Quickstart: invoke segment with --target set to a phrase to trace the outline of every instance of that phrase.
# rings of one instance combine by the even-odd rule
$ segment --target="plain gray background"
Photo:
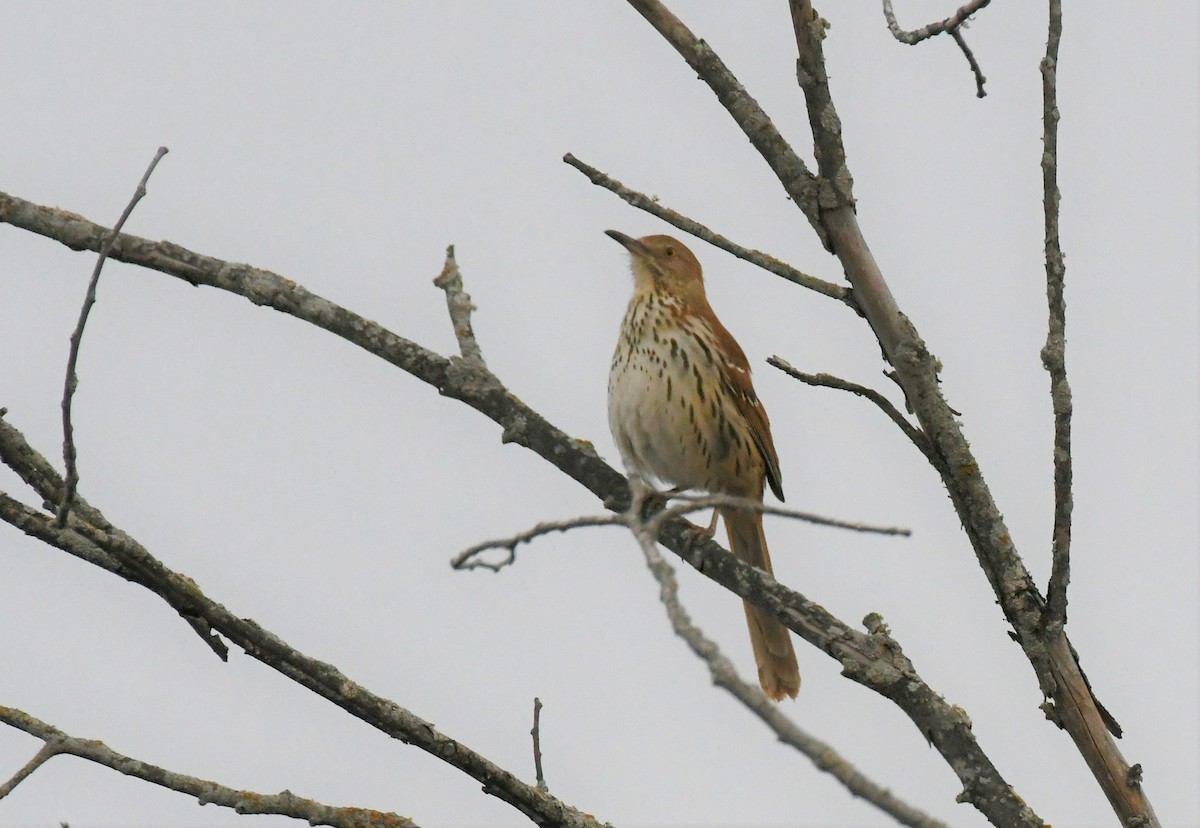
[[[445,355],[456,348],[435,277],[448,242],[456,245],[485,358],[514,393],[615,463],[604,410],[608,361],[630,286],[626,253],[601,231],[664,232],[665,226],[594,186],[559,160],[566,151],[734,238],[835,282],[841,271],[708,89],[634,10],[615,0],[591,3],[217,4],[4,4],[0,189],[112,225],[158,145],[171,147],[126,230],[272,270]],[[541,696],[546,776],[555,795],[617,825],[888,825],[710,685],[705,670],[672,635],[635,543],[612,528],[541,539],[502,574],[452,572],[447,560],[467,545],[548,520],[601,511],[594,499],[530,452],[501,444],[494,423],[328,334],[233,296],[110,262],[84,343],[76,420],[83,494],[173,568],[192,576],[211,596],[531,780],[531,699]],[[1076,520],[1069,631],[1099,696],[1125,726],[1124,755],[1144,766],[1147,789],[1165,825],[1198,825],[1197,454],[1197,19],[1191,2],[1068,4],[1060,67],[1062,231],[1068,266],[1068,362],[1075,399]],[[826,52],[865,231],[900,303],[945,365],[943,381],[1028,567],[1045,584],[1052,503],[1049,384],[1037,356],[1045,337],[1040,155],[1042,3],[994,3],[966,31],[989,82],[980,101],[963,57],[949,38],[905,48],[889,36],[877,3],[830,4]],[[850,623],[880,611],[926,681],[969,713],[982,746],[1041,817],[1061,828],[1115,823],[1071,741],[1043,719],[1036,680],[1007,629],[934,471],[868,401],[796,383],[763,363],[769,355],[894,392],[866,326],[840,305],[692,241],[705,266],[713,305],[748,353],[775,430],[789,506],[844,518],[912,526],[911,540],[871,538],[775,519],[767,527],[778,576]],[[423,825],[525,825],[525,820],[459,773],[370,729],[238,652],[222,665],[158,598],[5,528],[0,531],[0,701],[143,760],[233,786],[406,813]],[[0,403],[37,448],[58,458],[60,387],[68,340],[95,257],[0,226]],[[804,687],[787,712],[881,783],[955,825],[983,825],[948,768],[895,706],[838,676],[838,664],[799,641]],[[2,825],[285,825],[283,817],[241,817],[74,758],[55,758],[0,804]],[[811,154],[786,3],[674,2],[671,7],[719,53],[804,156]],[[738,601],[691,572],[680,572],[684,604],[749,677],[753,667]],[[0,730],[0,778],[16,770],[39,748],[35,738]],[[955,3],[901,2],[897,14],[911,28],[951,13]],[[6,469],[0,485],[36,504]]]

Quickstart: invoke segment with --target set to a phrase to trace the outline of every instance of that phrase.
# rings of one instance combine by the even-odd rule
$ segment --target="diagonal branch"
[[[723,655],[716,644],[694,625],[678,597],[678,585],[673,570],[658,550],[656,540],[669,513],[663,511],[647,521],[641,519],[643,504],[636,499],[624,516],[660,588],[660,597],[674,631],[707,666],[714,685],[726,690],[772,730],[782,742],[793,747],[813,762],[819,770],[831,774],[853,795],[862,798],[905,825],[915,828],[944,828],[944,823],[905,802],[866,776],[826,743],[806,732],[784,715],[780,707],[771,701],[760,688],[743,680],[727,657]]]
[[[929,441],[921,430],[915,426],[885,397],[876,390],[825,373],[811,374],[800,371],[781,358],[773,356],[767,359],[768,363],[792,377],[809,385],[843,390],[863,397],[871,401],[891,419],[932,464],[936,464],[938,459],[931,449]]]
[[[95,303],[99,277],[104,264],[118,235],[137,204],[145,196],[147,182],[158,164],[168,151],[166,147],[159,147],[156,154],[145,171],[131,199],[120,216],[105,244],[101,247],[87,288],[77,324],[71,336],[62,401],[63,453],[66,472],[66,482],[57,510],[58,526],[65,526],[79,480],[76,461],[77,457],[72,420],[72,402],[78,384],[77,363],[84,331],[91,309]]]
[[[626,187],[618,181],[569,154],[564,156],[563,161],[583,173],[593,184],[606,188],[633,206],[661,219],[683,231],[794,283],[843,302],[853,309],[857,310],[850,291],[846,287],[829,282],[799,271],[771,255],[739,245],[720,234],[672,209],[661,206],[657,200]]]
[[[73,755],[131,776],[196,798],[200,805],[213,804],[235,810],[238,814],[274,814],[305,820],[311,825],[324,825],[339,828],[418,828],[412,820],[395,814],[354,807],[334,807],[295,795],[287,791],[271,795],[236,789],[162,768],[118,753],[99,741],[74,737],[20,710],[0,706],[0,721],[43,740],[44,744],[38,754],[7,783],[0,786],[0,800],[9,793],[40,764],[56,754]]]
[[[375,694],[355,682],[332,665],[307,656],[251,620],[243,618],[206,596],[193,580],[167,568],[137,542],[115,528],[107,532],[72,518],[65,529],[58,528],[55,521],[0,493],[0,518],[43,542],[74,555],[81,545],[98,547],[125,564],[148,575],[146,586],[183,616],[198,619],[243,649],[247,654],[392,737],[421,749],[481,782],[485,792],[506,802],[539,824],[559,826],[597,826],[595,820],[531,786],[396,703]]]

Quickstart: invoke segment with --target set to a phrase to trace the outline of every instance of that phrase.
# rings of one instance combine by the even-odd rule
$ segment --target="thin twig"
[[[976,84],[978,98],[987,97],[985,88],[986,78],[983,74],[980,66],[962,34],[960,28],[954,28],[948,32],[964,55],[972,71]]]
[[[954,14],[943,20],[935,22],[916,30],[906,31],[899,26],[893,8],[892,0],[883,0],[883,11],[890,31],[897,40],[908,45],[913,45],[939,34],[957,29],[966,23],[969,17],[989,4],[992,0],[972,0],[958,9]]]
[[[920,828],[942,828],[942,822],[901,800],[884,787],[869,779],[830,746],[803,730],[782,713],[780,707],[771,701],[760,688],[741,679],[732,663],[709,638],[693,623],[678,597],[678,584],[672,568],[657,549],[656,539],[670,514],[664,510],[646,522],[641,519],[642,499],[636,497],[626,517],[645,558],[647,565],[660,586],[660,598],[674,631],[707,666],[714,685],[727,691],[771,729],[781,741],[793,747],[813,762],[818,769],[834,776],[852,794],[876,806],[904,825]]]
[[[624,513],[584,516],[556,521],[541,522],[532,528],[508,537],[483,541],[470,547],[451,559],[453,569],[466,570],[481,568],[496,572],[515,563],[515,550],[517,546],[553,532],[565,532],[576,528],[621,525],[630,526]],[[777,507],[752,499],[724,495],[675,493],[670,494],[670,499],[682,501],[681,505],[660,509],[666,519],[681,518],[698,511],[716,507],[733,507],[820,525],[860,532],[897,536],[911,536],[911,529],[897,527],[887,527],[841,520],[811,513]],[[507,555],[499,561],[480,560],[479,554],[493,549],[507,549]]]
[[[812,386],[843,390],[864,397],[872,402],[883,411],[930,462],[937,466],[938,460],[922,430],[907,419],[889,400],[876,390],[848,381],[827,373],[811,374],[800,371],[780,357],[774,356],[767,359],[767,363],[796,379]]]
[[[460,350],[460,354],[463,359],[476,362],[480,367],[485,365],[480,347],[475,337],[471,320],[471,313],[476,309],[464,289],[461,274],[456,263],[454,245],[448,245],[443,270],[432,282],[445,292],[448,311]]]
[[[516,547],[524,543],[528,543],[540,536],[556,532],[564,532],[574,528],[585,527],[621,525],[625,522],[620,514],[614,515],[584,516],[566,520],[542,522],[530,529],[505,538],[488,540],[474,545],[455,556],[451,561],[451,565],[454,569],[467,570],[482,568],[497,572],[515,562]],[[478,554],[493,549],[505,549],[509,552],[504,559],[495,562],[477,559]]]
[[[76,326],[70,338],[70,345],[62,401],[63,452],[66,474],[66,484],[57,511],[58,527],[64,527],[79,480],[77,466],[77,453],[73,435],[72,412],[72,402],[78,383],[76,368],[83,334],[90,311],[95,302],[99,277],[104,264],[121,230],[137,204],[146,194],[146,186],[149,178],[160,161],[169,150],[165,147],[159,147],[155,156],[145,171],[134,193],[100,251],[95,264]]]
[[[1052,632],[1066,624],[1067,617],[1067,588],[1070,577],[1070,547],[1073,504],[1071,438],[1072,397],[1065,366],[1065,329],[1066,313],[1064,291],[1065,263],[1059,232],[1060,192],[1057,181],[1057,130],[1060,117],[1056,99],[1058,53],[1062,30],[1061,0],[1051,0],[1046,53],[1041,65],[1043,99],[1044,149],[1042,157],[1046,285],[1049,316],[1047,339],[1041,353],[1042,364],[1049,374],[1054,426],[1053,457],[1053,481],[1055,502],[1052,535],[1052,570],[1047,589],[1046,628]]]
[[[856,309],[851,292],[845,287],[804,273],[774,257],[755,249],[750,249],[736,243],[696,221],[660,204],[657,200],[642,193],[628,188],[618,181],[568,153],[563,157],[563,161],[582,172],[592,183],[609,190],[633,206],[659,218],[685,232],[789,281],[840,301],[852,308]]]
[[[950,35],[967,59],[976,83],[977,97],[982,98],[986,96],[985,85],[986,79],[972,51],[967,44],[960,30],[966,27],[969,17],[989,4],[992,0],[974,0],[956,11],[954,15],[916,30],[908,31],[902,30],[897,21],[892,6],[891,0],[883,0],[883,11],[890,31],[899,42],[909,45],[914,45],[939,34],[946,33]]]
[[[536,788],[543,793],[548,793],[548,787],[543,776],[542,754],[540,744],[540,713],[543,706],[539,698],[535,696],[534,703],[533,725],[530,732],[532,737],[533,755],[535,768]]]
[[[275,814],[305,820],[311,825],[325,825],[340,828],[418,828],[411,819],[394,814],[355,807],[334,807],[295,795],[288,791],[273,795],[235,789],[209,781],[165,769],[118,753],[99,741],[74,737],[20,710],[0,706],[0,721],[44,740],[45,744],[32,761],[0,789],[0,800],[45,760],[57,754],[74,755],[125,774],[194,797],[202,806],[209,803],[235,810],[238,814]]]
[[[888,527],[862,523],[845,521],[811,513],[772,506],[753,499],[723,495],[677,493],[672,495],[672,499],[682,500],[686,505],[675,506],[662,510],[666,517],[682,517],[700,510],[717,507],[729,507],[798,520],[814,524],[866,533],[908,537],[912,534],[911,529],[900,527]]]

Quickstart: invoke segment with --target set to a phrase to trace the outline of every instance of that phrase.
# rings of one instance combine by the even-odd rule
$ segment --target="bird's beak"
[[[634,256],[642,258],[650,258],[650,251],[638,240],[621,232],[613,230],[605,230],[606,236],[607,235],[621,244]]]

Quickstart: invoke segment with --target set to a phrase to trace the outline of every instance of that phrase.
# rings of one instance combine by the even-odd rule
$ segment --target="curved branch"
[[[60,527],[65,526],[79,480],[76,461],[77,457],[72,420],[72,402],[78,385],[77,364],[84,331],[91,309],[95,305],[99,277],[112,245],[137,204],[146,194],[147,182],[160,161],[168,151],[166,147],[159,147],[156,154],[145,171],[136,188],[134,194],[117,221],[106,244],[101,247],[87,288],[76,326],[71,335],[61,407],[63,435],[63,454],[66,473],[66,483],[57,508],[57,520]]]
[[[916,30],[906,31],[899,26],[893,8],[892,0],[883,0],[883,11],[890,31],[897,40],[908,45],[914,45],[922,41],[945,32],[953,32],[965,24],[969,17],[990,4],[991,0],[973,0],[956,10],[954,14],[940,21],[936,21]]]

